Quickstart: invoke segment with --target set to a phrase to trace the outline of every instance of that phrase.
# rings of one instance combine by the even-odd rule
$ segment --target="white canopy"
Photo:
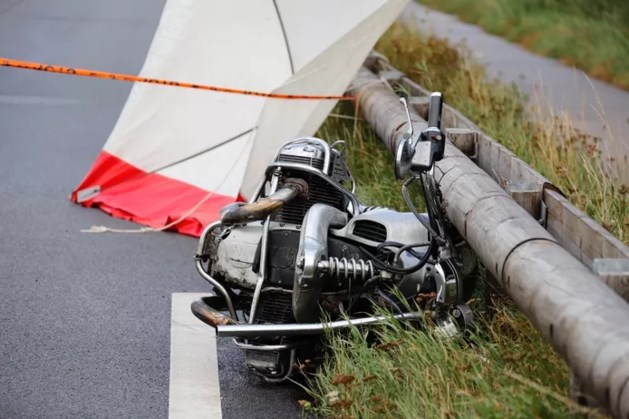
[[[210,191],[215,194],[177,229],[188,234],[198,234],[204,224],[217,218],[217,209],[240,196],[249,197],[267,165],[281,143],[297,136],[313,134],[336,103],[332,100],[284,100],[135,83],[118,121],[95,164],[73,195],[74,199],[88,206],[97,206],[112,214],[154,226],[159,226],[179,217]],[[402,10],[408,0],[168,0],[141,72],[141,76],[256,91],[319,95],[341,95],[378,38]]]

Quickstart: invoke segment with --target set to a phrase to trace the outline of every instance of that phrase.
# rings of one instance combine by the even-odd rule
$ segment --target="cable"
[[[409,245],[401,246],[396,252],[394,258],[394,262],[396,262],[400,257],[403,252],[407,252],[418,259],[419,259],[423,258],[424,254],[420,255],[415,251],[414,252],[413,248],[418,247],[422,247],[429,246],[430,242],[426,243],[410,244]]]
[[[439,222],[441,214],[439,202],[437,200],[439,189],[435,185],[433,177],[427,178],[427,174],[422,174],[419,178],[425,197],[430,197],[430,199],[426,199],[426,204],[430,222],[433,228],[438,229],[440,238],[443,233],[442,225]],[[426,181],[430,179],[430,183]]]
[[[368,255],[372,260],[372,262],[376,268],[393,274],[397,274],[402,275],[409,274],[415,272],[423,267],[427,262],[431,254],[433,254],[437,245],[436,240],[432,240],[426,253],[422,257],[416,265],[411,266],[407,268],[398,268],[394,267],[389,264],[382,261],[377,258],[378,257],[367,250],[367,249],[361,246],[360,249]]]
[[[398,242],[388,241],[379,244],[376,248],[376,252],[379,253],[384,249],[390,247],[396,249],[394,258],[394,262],[398,260],[401,253],[405,251],[417,259],[421,259],[425,253],[420,253],[412,249],[419,247],[425,247],[430,245],[430,242],[422,243],[409,244],[405,245]]]
[[[401,243],[392,241],[387,241],[379,244],[376,248],[377,252],[379,252],[383,249],[388,247],[399,248],[405,246],[409,248],[405,250],[409,251],[407,252],[416,258],[420,260],[423,255],[411,249],[415,247],[429,246],[430,242],[425,243],[421,243],[410,245],[405,245]]]
[[[411,211],[420,222],[427,230],[433,238],[439,236],[432,227],[429,223],[426,223],[421,214],[414,205],[409,193],[408,188],[409,185],[418,179],[416,176],[412,176],[403,183],[402,188],[402,194],[405,201]],[[431,218],[430,210],[428,213],[429,219]]]

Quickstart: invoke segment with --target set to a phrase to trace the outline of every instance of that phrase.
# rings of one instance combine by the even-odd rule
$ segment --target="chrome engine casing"
[[[377,208],[358,215],[350,220],[343,228],[330,229],[329,236],[353,243],[374,247],[385,241],[391,241],[403,243],[428,243],[428,234],[426,230],[411,212],[399,212],[385,208]],[[256,252],[262,238],[264,222],[256,221],[250,223],[225,227],[226,236],[217,240],[214,244],[215,259],[210,272],[212,276],[223,278],[234,286],[252,289],[256,287],[258,277],[254,269]],[[269,232],[288,233],[299,232],[302,225],[270,221]],[[423,269],[409,275],[408,279],[412,278],[415,283],[420,283],[425,274]],[[403,267],[413,265],[414,260],[410,255],[402,254]],[[298,254],[295,248],[293,261],[285,260],[286,264],[294,265],[294,260]],[[334,255],[330,257],[347,257],[348,255]],[[427,248],[417,248],[422,252]]]
[[[300,229],[307,211],[315,204],[322,203],[344,211],[351,211],[352,214],[358,210],[358,202],[353,195],[354,182],[345,161],[343,149],[338,149],[317,138],[306,137],[293,140],[283,145],[267,168],[265,176],[252,200],[254,202],[283,186],[284,179],[301,179],[308,184],[308,196],[300,196],[288,202],[278,211],[270,215],[267,228],[269,233],[278,236],[284,234],[294,236]],[[266,220],[226,226],[218,233],[218,226],[213,228],[213,232],[201,238],[199,253],[209,256],[211,261],[208,273],[237,287],[253,289],[258,284],[259,274],[254,268],[257,249],[260,247]],[[288,263],[294,265],[294,259]]]

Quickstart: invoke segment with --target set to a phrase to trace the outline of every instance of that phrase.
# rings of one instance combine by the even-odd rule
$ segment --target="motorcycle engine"
[[[210,234],[205,235],[200,253],[209,259],[208,272],[213,278],[224,281],[248,294],[256,288],[262,271],[265,275],[265,284],[255,316],[255,322],[284,323],[294,321],[290,292],[294,287],[295,273],[304,220],[309,210],[316,204],[322,204],[347,215],[347,222],[337,225],[332,225],[327,236],[327,253],[323,261],[328,273],[322,284],[321,293],[330,295],[347,289],[353,281],[357,285],[375,275],[369,254],[384,242],[411,243],[428,243],[427,231],[411,212],[404,213],[384,208],[364,207],[353,194],[353,179],[346,164],[342,142],[329,147],[323,140],[308,137],[294,140],[283,146],[267,169],[265,180],[259,189],[257,201],[283,187],[285,183],[299,179],[307,184],[307,192],[295,197],[269,216],[265,258],[261,250],[266,220],[259,220],[235,224],[219,224],[210,226]],[[419,293],[429,266],[404,277],[398,285],[402,292]],[[416,261],[412,256],[401,255],[401,267],[410,266]],[[266,259],[265,266],[261,267],[261,259]],[[315,225],[326,220],[314,220]]]
[[[387,279],[407,300],[420,295],[434,294],[443,301],[462,300],[458,270],[451,264],[437,265],[426,264],[417,270],[410,269],[428,249],[429,236],[426,229],[413,213],[362,205],[354,195],[354,182],[345,160],[345,146],[342,141],[329,145],[321,139],[307,137],[296,139],[282,146],[268,167],[254,198],[249,204],[234,204],[224,209],[222,220],[207,227],[201,237],[198,255],[203,269],[215,283],[226,285],[227,291],[237,301],[248,322],[254,324],[268,323],[277,324],[318,322],[324,310],[330,318],[339,318],[349,312],[360,312],[362,304],[368,305],[380,297],[385,303],[397,299],[393,294],[366,294],[367,285]],[[295,351],[272,349],[295,344],[289,337],[276,337],[236,343],[244,350],[247,365],[270,382],[290,375]],[[380,270],[376,259],[384,256],[393,261],[401,273],[396,275]],[[386,251],[391,244],[399,246],[414,244],[412,252]],[[373,308],[365,306],[365,313]]]

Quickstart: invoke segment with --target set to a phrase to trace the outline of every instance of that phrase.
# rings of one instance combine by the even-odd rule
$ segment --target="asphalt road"
[[[134,234],[87,234],[79,231],[95,224],[129,229],[135,225],[111,218],[99,211],[86,209],[71,203],[67,196],[89,168],[113,126],[128,95],[131,84],[0,68],[0,418],[117,417],[166,417],[168,412],[170,299],[172,293],[208,290],[193,266],[194,239],[168,233]],[[24,0],[0,0],[0,56],[80,67],[132,73],[138,73],[161,13],[164,0]],[[218,349],[223,416],[228,418],[299,417],[295,401],[300,392],[291,386],[272,387],[260,383],[244,370],[241,356],[228,341],[220,341]]]

